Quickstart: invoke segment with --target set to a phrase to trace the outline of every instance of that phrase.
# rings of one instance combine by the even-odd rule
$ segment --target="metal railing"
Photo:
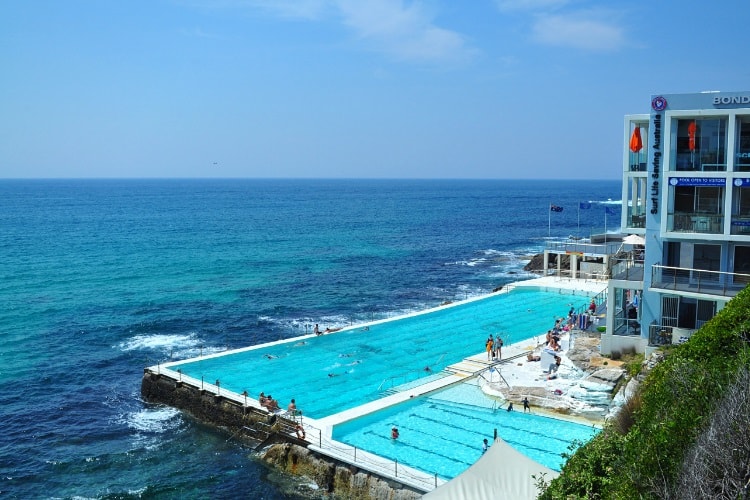
[[[664,326],[656,323],[652,323],[649,327],[649,345],[653,346],[657,346],[670,345],[672,342],[672,326]]]
[[[634,214],[629,216],[628,217],[628,227],[633,228],[646,228],[646,218],[645,214]]]
[[[725,297],[733,297],[750,283],[750,274],[733,273],[727,272],[665,266],[659,265],[653,265],[651,269],[651,288],[678,291],[700,293]]]
[[[642,281],[644,276],[644,260],[633,258],[617,258],[610,260],[611,266],[611,275],[613,279],[636,281]]]
[[[667,230],[675,232],[684,232],[708,234],[719,234],[723,233],[724,215],[720,214],[680,212],[682,213],[669,213],[667,217]]]
[[[547,242],[546,245],[547,250],[562,253],[580,253],[587,254],[608,255],[616,253],[622,243],[621,240],[603,243],[593,243],[574,240],[562,242]]]
[[[429,474],[399,463],[397,460],[389,460],[354,446],[348,445],[325,437],[322,430],[310,425],[305,425],[306,429],[311,429],[310,436],[317,434],[317,439],[308,439],[313,450],[321,454],[359,467],[387,478],[392,478],[403,484],[406,484],[425,492],[429,492],[445,482],[437,473]]]

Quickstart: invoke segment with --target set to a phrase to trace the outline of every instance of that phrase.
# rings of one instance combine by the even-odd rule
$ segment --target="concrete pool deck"
[[[526,354],[544,344],[544,331],[536,337],[502,347],[502,361],[488,360],[485,352],[470,356],[448,367],[425,382],[344,411],[316,419],[304,415],[290,417],[283,411],[277,411],[277,415],[289,417],[300,423],[305,430],[305,440],[311,450],[409,486],[423,492],[430,492],[447,481],[440,478],[331,439],[335,425],[369,414],[458,383],[475,378],[480,374],[489,374],[490,391],[484,390],[491,396],[500,397],[500,394],[493,394],[491,384],[503,382],[509,386],[538,387],[549,387],[549,382],[542,373],[541,363],[526,363]],[[146,368],[150,372],[168,377],[181,384],[187,384],[237,403],[246,408],[263,409],[257,400],[245,394],[238,394],[209,383],[186,376],[173,368],[185,360]],[[594,296],[606,290],[606,281],[594,280],[580,280],[552,277],[543,277],[510,284],[505,288],[532,287],[554,291],[563,290]],[[566,334],[562,340],[563,350],[560,354],[566,365],[569,338]],[[279,342],[298,341],[305,336]],[[221,353],[209,357],[225,355]]]

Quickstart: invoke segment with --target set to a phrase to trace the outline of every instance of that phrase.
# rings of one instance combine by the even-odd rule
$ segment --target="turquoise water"
[[[238,393],[246,391],[255,399],[261,391],[274,396],[284,408],[292,397],[307,416],[321,418],[380,398],[385,390],[402,383],[429,376],[467,357],[484,351],[484,343],[488,335],[501,333],[506,345],[540,335],[554,325],[556,317],[564,316],[572,305],[582,307],[588,303],[588,295],[545,291],[531,288],[515,288],[511,293],[502,293],[417,315],[328,334],[197,361],[179,363],[171,368],[197,379],[212,383],[219,379],[222,388]]]
[[[204,426],[182,412],[141,401],[140,386],[144,366],[297,337],[317,323],[334,327],[382,319],[488,293],[498,286],[529,277],[521,271],[528,255],[541,251],[547,241],[604,228],[605,207],[618,207],[621,181],[391,180],[254,180],[250,179],[154,180],[0,180],[0,378],[4,383],[0,396],[0,498],[177,498],[181,499],[296,498],[265,466],[252,460],[253,453],[218,429]],[[294,396],[305,406],[315,397],[296,388],[301,381],[281,371],[269,383],[283,402]],[[256,392],[266,389],[261,380],[236,383]],[[438,349],[405,368],[434,363]],[[481,351],[484,334],[465,341]],[[293,372],[312,377],[318,372],[306,365]],[[576,211],[579,201],[592,201],[592,209]],[[563,213],[549,213],[549,203],[566,207]],[[338,350],[325,362],[334,366]]]
[[[462,473],[480,457],[483,438],[492,443],[495,429],[500,437],[515,448],[536,461],[559,472],[564,462],[561,454],[569,451],[568,446],[575,440],[586,442],[599,431],[593,427],[519,411],[508,412],[503,408],[497,408],[494,400],[484,395],[478,386],[466,383],[457,385],[430,395],[419,397],[402,404],[335,426],[333,434],[334,439],[365,450],[445,479],[450,479]],[[399,429],[399,440],[390,439],[390,429],[395,426]]]

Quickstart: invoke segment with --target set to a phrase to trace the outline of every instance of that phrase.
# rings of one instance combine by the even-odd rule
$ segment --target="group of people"
[[[546,345],[550,348],[555,351],[561,351],[560,340],[560,334],[555,332],[554,330],[549,330],[546,335]]]
[[[501,350],[503,345],[503,341],[498,333],[494,339],[491,333],[486,342],[486,348],[488,359],[488,361],[493,360],[501,360]]]
[[[314,327],[313,332],[314,334],[319,336],[324,334],[325,333],[329,333],[336,332],[342,329],[341,327],[336,328],[332,328],[328,327],[324,330],[320,330],[319,324],[316,323]]]
[[[267,397],[262,391],[259,396],[259,402],[261,406],[272,412],[279,410],[280,408],[278,401],[271,396],[270,393]]]
[[[271,412],[275,412],[281,409],[279,404],[277,400],[273,398],[270,394],[266,396],[262,391],[259,396],[259,402],[261,406],[265,408]],[[300,415],[303,413],[298,409],[296,405],[295,399],[291,399],[287,409],[288,414],[292,416]]]
[[[530,404],[528,399],[529,398],[525,397],[522,401],[524,408],[524,413],[527,411],[531,412]],[[514,407],[513,406],[513,402],[509,400],[508,405],[506,411],[509,412],[513,411]]]

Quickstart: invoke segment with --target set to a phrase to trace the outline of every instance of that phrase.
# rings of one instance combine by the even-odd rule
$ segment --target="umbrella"
[[[631,151],[634,153],[640,152],[643,147],[643,145],[640,131],[640,127],[636,126],[634,129],[631,137],[629,146]]]
[[[645,239],[641,236],[633,234],[627,236],[622,240],[624,244],[638,245],[645,245]]]

